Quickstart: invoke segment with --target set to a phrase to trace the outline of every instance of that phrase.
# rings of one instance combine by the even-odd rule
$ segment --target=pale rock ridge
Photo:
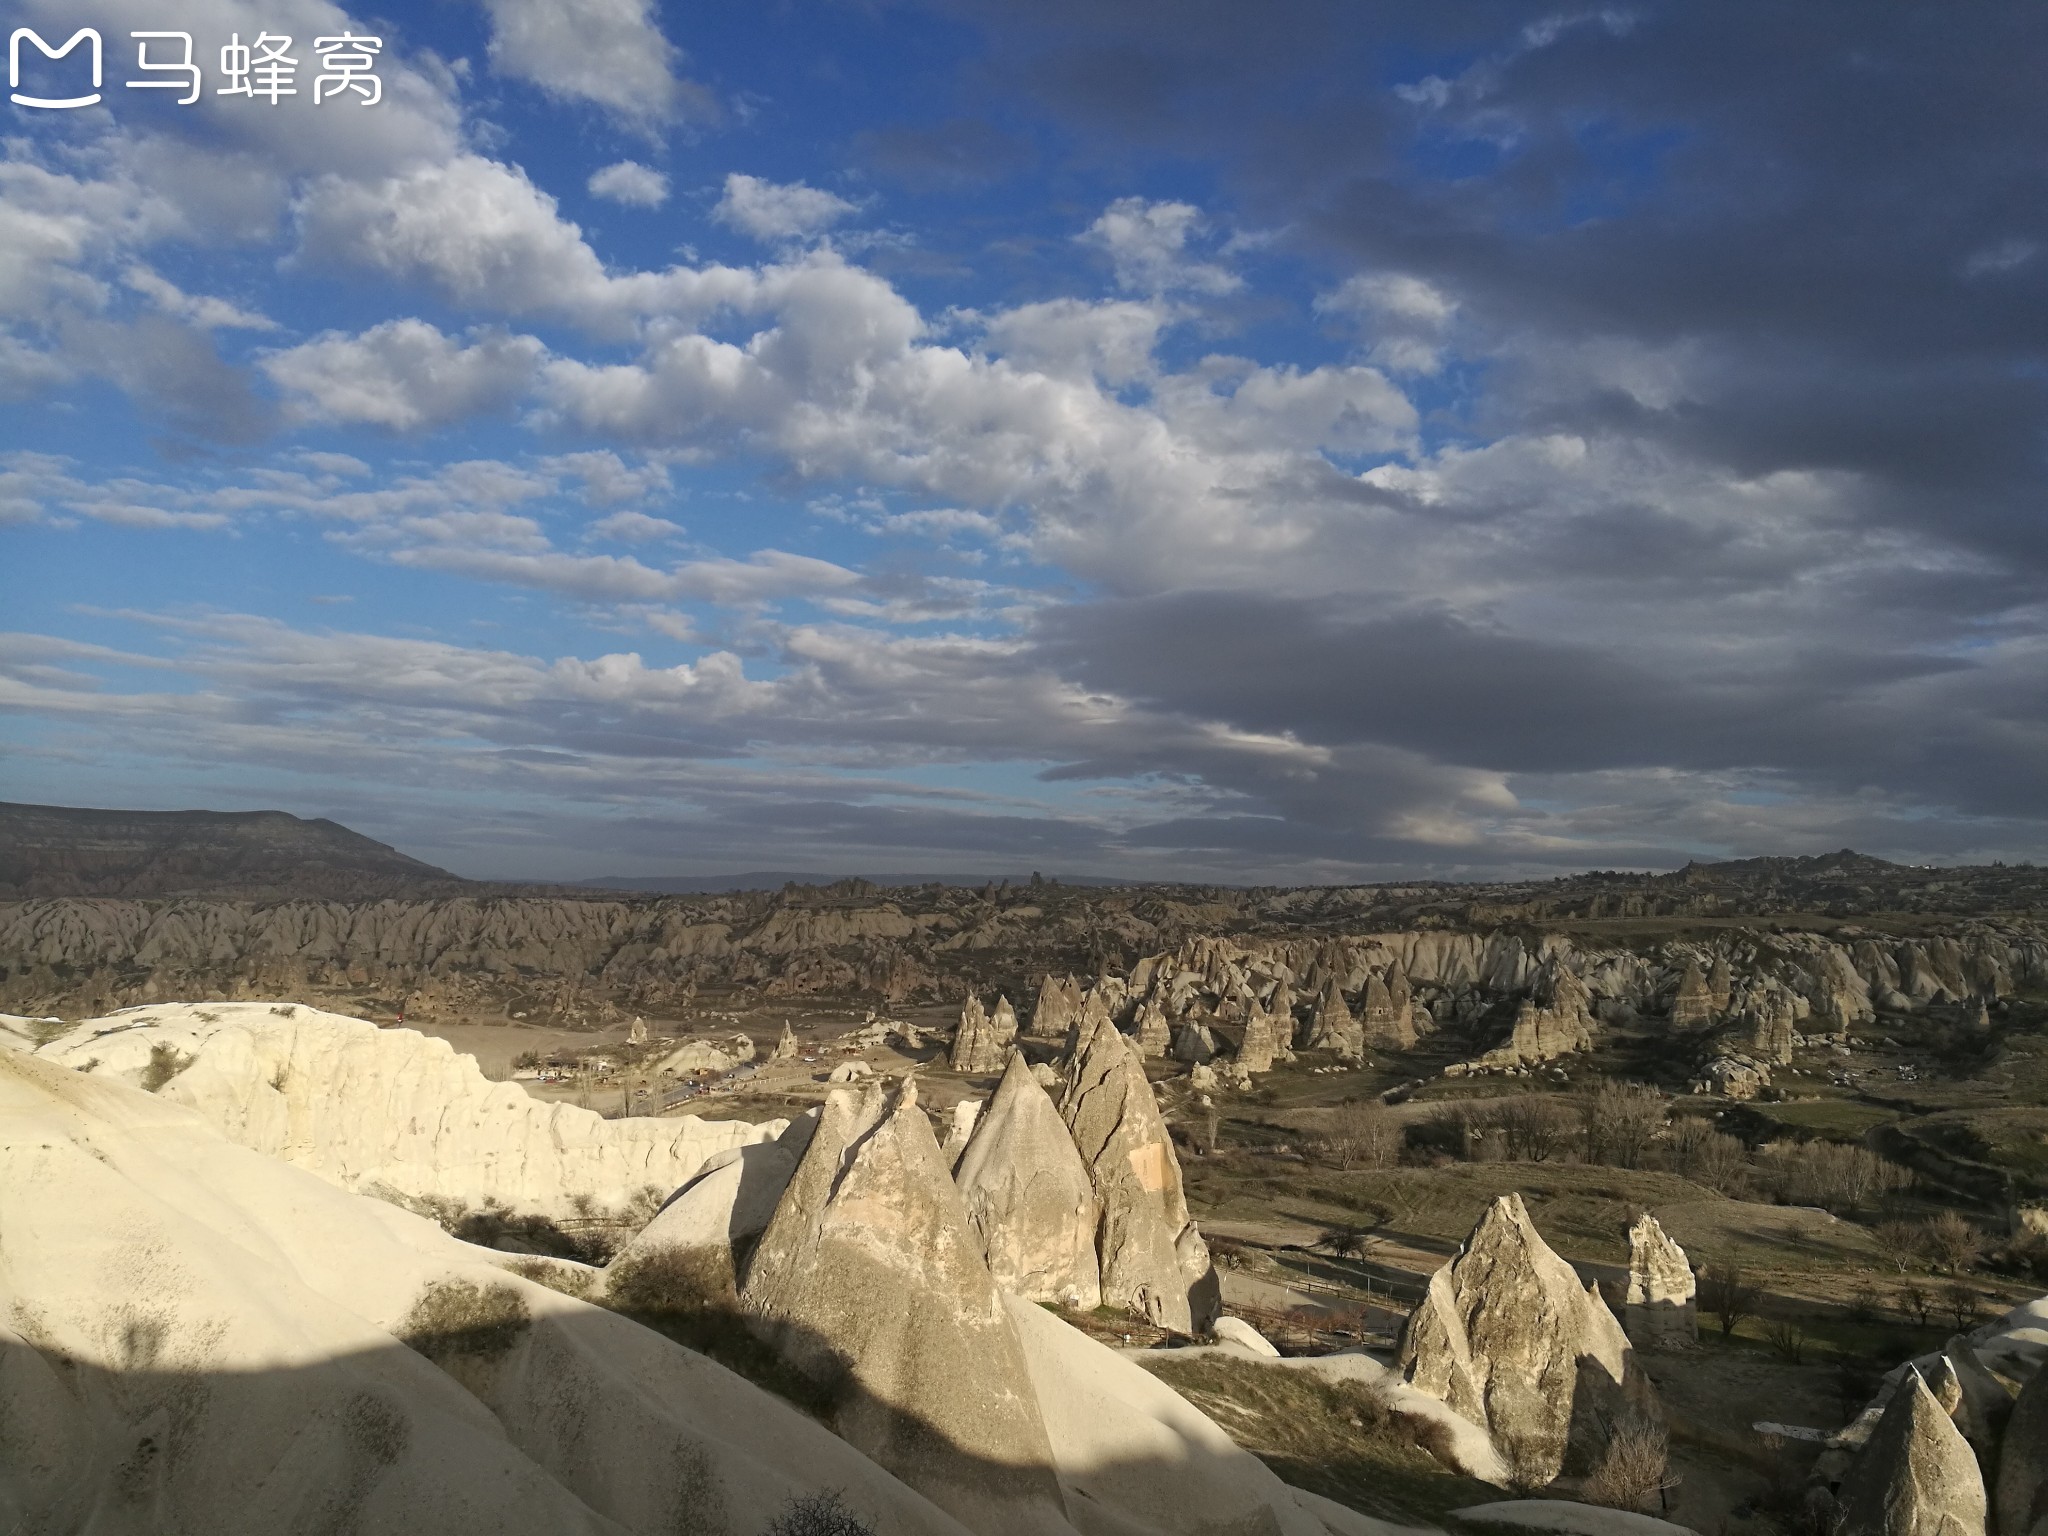
[[[1203,1064],[1212,1061],[1218,1053],[1214,1035],[1206,1025],[1191,1021],[1182,1025],[1175,1037],[1172,1050],[1173,1059],[1190,1064]]]
[[[847,1093],[829,1094],[817,1130],[746,1268],[739,1295],[751,1325],[790,1365],[831,1393],[833,1426],[843,1438],[981,1534],[1065,1532],[1065,1507],[1025,1360],[965,1209],[910,1083],[893,1089],[877,1085],[857,1101]]]
[[[1843,1536],[1985,1536],[1987,1501],[1983,1480],[1970,1445],[1928,1389],[1919,1372],[1910,1367],[1878,1425],[1845,1476],[1838,1494]]]
[[[780,1136],[786,1120],[754,1125],[686,1117],[608,1119],[576,1106],[540,1102],[515,1084],[492,1082],[443,1040],[294,1004],[158,1004],[84,1023],[39,1052],[46,1060],[138,1084],[158,1051],[188,1063],[159,1090],[159,1097],[195,1109],[233,1141],[322,1175],[345,1188],[411,1202],[499,1203],[515,1211],[565,1219],[580,1214],[585,1203],[615,1211],[650,1186],[665,1197],[722,1151]]]
[[[1626,1331],[1631,1342],[1639,1348],[1685,1348],[1698,1343],[1696,1288],[1693,1272],[1684,1250],[1666,1234],[1654,1215],[1644,1212],[1629,1232],[1630,1256],[1625,1307]]]
[[[630,1272],[640,1261],[658,1254],[678,1254],[688,1260],[688,1271],[705,1301],[729,1307],[736,1303],[738,1276],[755,1241],[767,1226],[782,1193],[793,1176],[804,1137],[789,1133],[782,1142],[753,1144],[720,1154],[669,1199],[656,1216],[613,1255],[604,1273],[604,1280]]]
[[[967,1536],[963,1526],[787,1404],[649,1330],[510,1273],[425,1220],[229,1141],[192,1110],[96,1073],[87,1076],[16,1050],[0,1050],[0,1314],[0,1413],[11,1434],[0,1460],[0,1525],[29,1532],[108,1530],[283,1532],[343,1529],[366,1536],[617,1536],[675,1529],[682,1510],[702,1536],[758,1536],[794,1495],[836,1488],[863,1521],[903,1536]],[[488,1344],[455,1344],[434,1320],[437,1297],[465,1308],[482,1301],[495,1326]],[[94,1509],[124,1466],[122,1503]]]
[[[1596,1291],[1581,1287],[1572,1269],[1548,1247],[1534,1228],[1517,1194],[1497,1198],[1450,1263],[1439,1269],[1403,1331],[1398,1362],[1405,1381],[1486,1430],[1505,1462],[1533,1485],[1547,1484],[1571,1463],[1591,1464],[1615,1421],[1627,1413],[1659,1416],[1654,1394],[1635,1366],[1626,1338]]]
[[[1098,1206],[1090,1176],[1055,1105],[1032,1075],[1022,1052],[1015,1052],[977,1132],[959,1162],[955,1176],[971,1227],[979,1239],[992,1277],[1001,1289],[1028,1300],[1092,1309],[1101,1302],[1096,1242]]]
[[[1075,1526],[1089,1536],[1412,1536],[1290,1487],[1184,1398],[1128,1359],[1020,1298],[1004,1297],[1041,1403],[1055,1462]]]
[[[1206,1325],[1218,1311],[1217,1282],[1204,1244],[1188,1213],[1178,1161],[1138,1053],[1105,1019],[1078,1043],[1059,1111],[1089,1172],[1101,1208],[1099,1252],[1102,1300],[1109,1305],[1126,1307],[1162,1327],[1185,1333]]]
[[[980,1075],[1002,1070],[1005,1051],[978,997],[971,994],[965,1002],[950,1050],[949,1065],[955,1072]]]
[[[781,1034],[770,1058],[774,1061],[783,1061],[795,1059],[800,1053],[800,1046],[789,1021],[785,1020]]]

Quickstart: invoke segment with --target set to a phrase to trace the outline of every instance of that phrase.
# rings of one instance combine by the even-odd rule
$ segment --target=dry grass
[[[1183,1357],[1164,1351],[1130,1356],[1195,1404],[1284,1480],[1372,1516],[1409,1523],[1435,1522],[1454,1509],[1498,1497],[1498,1490],[1447,1469],[1417,1443],[1413,1422],[1391,1414],[1382,1395],[1360,1382],[1334,1382],[1306,1370],[1209,1356]]]

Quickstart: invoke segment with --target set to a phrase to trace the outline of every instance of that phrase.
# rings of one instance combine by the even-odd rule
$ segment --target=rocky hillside
[[[250,899],[319,898],[344,901],[452,892],[468,882],[326,819],[304,819],[279,811],[238,812],[109,810],[0,803],[0,899],[68,896],[150,898],[189,896]]]

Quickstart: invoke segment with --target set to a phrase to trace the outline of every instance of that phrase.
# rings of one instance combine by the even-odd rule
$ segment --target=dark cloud
[[[997,183],[1030,167],[1036,155],[1030,142],[978,118],[957,118],[931,125],[901,125],[865,130],[856,135],[853,146],[856,159],[877,175],[918,192],[947,192]]]

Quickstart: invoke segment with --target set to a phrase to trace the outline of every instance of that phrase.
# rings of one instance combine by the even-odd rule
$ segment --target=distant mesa
[[[265,899],[302,898],[348,901],[458,894],[471,883],[326,819],[305,819],[275,810],[245,812],[111,810],[0,803],[0,900],[68,897]]]

